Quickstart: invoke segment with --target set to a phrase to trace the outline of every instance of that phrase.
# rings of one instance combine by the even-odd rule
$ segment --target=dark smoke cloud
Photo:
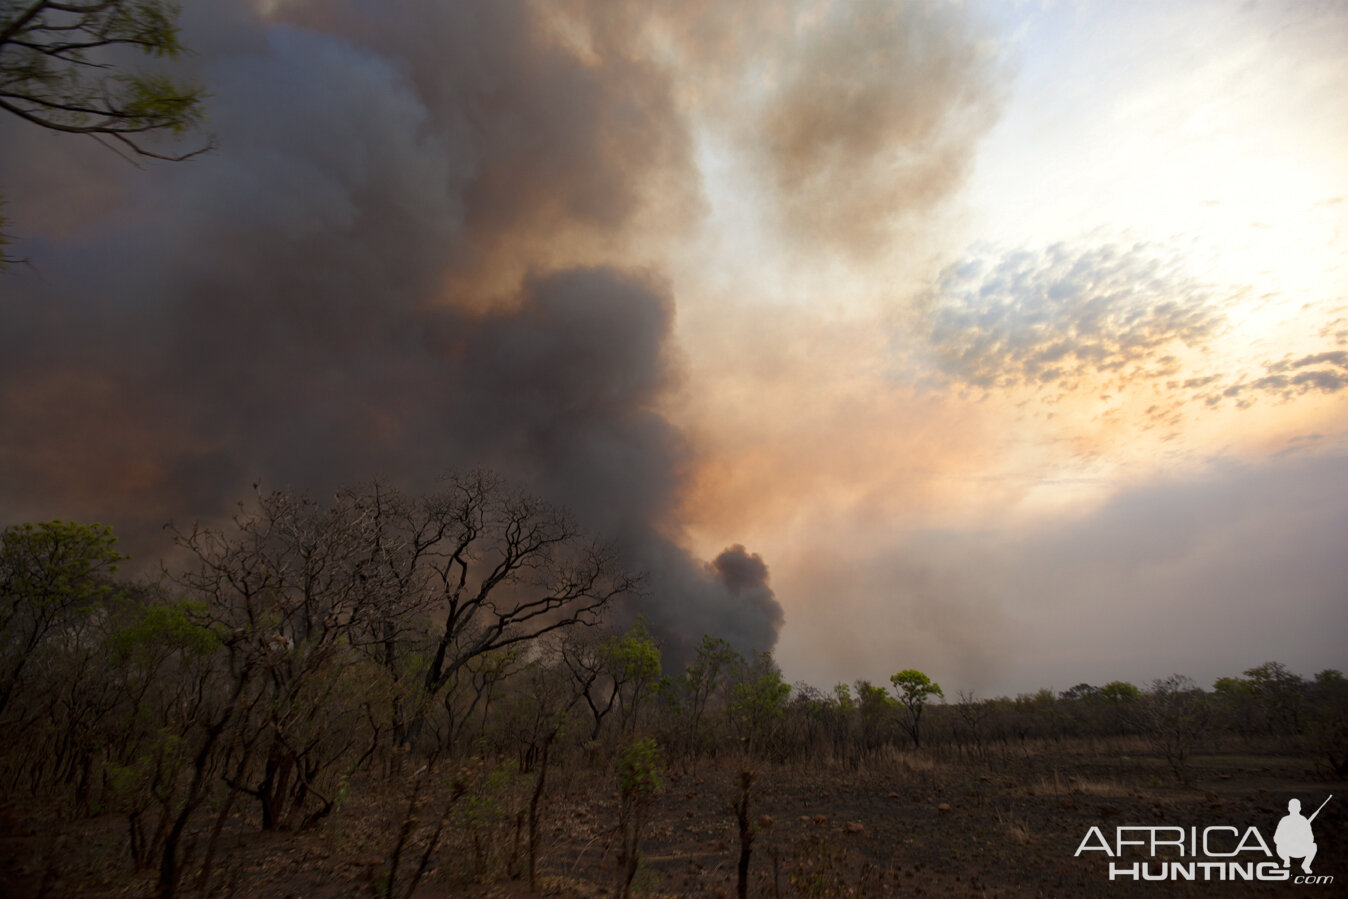
[[[5,277],[0,318],[0,519],[97,518],[116,524],[133,552],[152,557],[163,550],[162,522],[219,515],[255,481],[320,493],[377,475],[423,490],[448,471],[484,464],[571,508],[585,524],[619,540],[631,565],[651,572],[650,594],[625,612],[647,611],[675,660],[705,632],[721,633],[743,650],[771,648],[783,616],[765,581],[732,584],[679,547],[674,513],[691,450],[658,408],[680,373],[672,343],[673,298],[655,275],[613,265],[629,235],[687,214],[698,191],[686,126],[673,105],[670,73],[643,58],[601,46],[602,58],[582,60],[541,24],[531,3],[292,2],[268,19],[244,3],[191,3],[184,12],[185,40],[196,52],[188,64],[213,93],[208,115],[219,150],[188,163],[141,172],[63,138],[0,122],[1,171],[15,227],[32,226],[20,251],[33,262]],[[56,196],[39,194],[23,173],[43,170],[54,157],[70,177],[37,179]],[[52,204],[69,208],[59,217],[40,213]]]
[[[775,627],[782,625],[782,610],[776,601],[772,590],[768,585],[769,574],[767,566],[758,554],[749,553],[743,545],[735,544],[722,552],[710,565],[711,570],[728,590],[743,601],[760,610],[766,620]]]

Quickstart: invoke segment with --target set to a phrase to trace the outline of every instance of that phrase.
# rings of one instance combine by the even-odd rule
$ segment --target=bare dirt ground
[[[1125,744],[1068,743],[1001,747],[984,762],[883,750],[857,765],[757,765],[748,811],[755,826],[749,893],[754,896],[1273,896],[1295,889],[1341,896],[1348,881],[1348,782],[1321,779],[1303,757],[1269,754],[1198,756],[1193,763],[1193,787],[1181,787],[1164,762]],[[575,764],[553,768],[540,814],[537,890],[529,890],[526,872],[529,775],[478,781],[479,788],[450,806],[449,780],[475,777],[472,768],[427,785],[401,856],[394,895],[404,896],[444,809],[450,809],[412,897],[616,896],[618,799],[612,773]],[[199,889],[194,865],[183,883],[185,896],[360,897],[385,895],[394,847],[406,821],[412,776],[397,795],[354,784],[341,808],[318,827],[303,833],[262,833],[248,814],[228,819],[210,881]],[[1212,882],[1151,884],[1109,879],[1109,858],[1095,850],[1073,856],[1093,825],[1112,841],[1117,826],[1235,827],[1242,835],[1253,825],[1273,849],[1273,833],[1291,798],[1300,798],[1307,815],[1331,793],[1335,795],[1313,823],[1319,851],[1313,873],[1334,878],[1331,884]],[[722,758],[668,771],[650,808],[634,896],[735,896],[740,843],[735,812],[741,761]],[[113,815],[66,823],[44,817],[41,808],[12,797],[0,811],[0,896],[111,897],[153,895],[155,871],[133,871],[128,857],[126,818]],[[1269,861],[1261,852],[1242,852],[1241,861]],[[1136,853],[1121,861],[1147,860]]]

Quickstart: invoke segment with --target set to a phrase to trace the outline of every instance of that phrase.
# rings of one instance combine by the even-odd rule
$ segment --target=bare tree
[[[622,568],[612,548],[585,534],[569,515],[525,494],[510,490],[492,475],[480,472],[450,480],[437,501],[448,527],[439,545],[427,555],[436,602],[446,617],[424,680],[428,694],[441,690],[460,668],[479,655],[531,640],[562,628],[595,625],[612,599],[638,589],[640,579]]]
[[[562,641],[559,647],[560,659],[567,669],[580,698],[586,702],[594,722],[590,740],[598,740],[605,717],[616,708],[622,731],[634,731],[644,699],[653,693],[661,673],[660,651],[643,618],[639,617],[635,625],[625,634],[611,634],[598,639],[579,638]]]
[[[984,737],[982,731],[982,726],[992,708],[985,702],[978,700],[973,690],[958,690],[958,702],[955,707],[958,716],[974,745],[977,757],[981,759],[985,757],[984,748]]]
[[[353,666],[360,659],[380,666],[391,683],[395,738],[405,742],[416,739],[432,700],[461,678],[470,662],[565,628],[596,623],[611,599],[636,588],[637,579],[623,570],[610,549],[584,533],[567,514],[508,486],[487,471],[450,476],[438,492],[416,498],[378,484],[338,494],[329,506],[281,492],[258,496],[252,508],[241,506],[228,533],[198,527],[177,534],[178,543],[192,554],[197,564],[176,579],[207,599],[212,619],[227,633],[236,671],[264,671],[271,690],[292,704],[310,689],[340,689],[328,668]],[[266,733],[286,733],[279,720]]]
[[[229,675],[239,708],[249,713],[238,717],[231,747],[233,772],[225,776],[233,788],[257,797],[266,829],[310,825],[331,811],[334,799],[324,776],[359,743],[363,719],[352,720],[353,705],[334,700],[350,686],[356,668],[369,660],[360,652],[380,629],[371,624],[388,618],[386,601],[396,588],[373,561],[376,530],[373,512],[353,494],[341,494],[328,509],[307,498],[278,492],[258,496],[254,509],[241,505],[228,532],[198,527],[175,534],[179,545],[190,552],[196,564],[174,577],[206,602],[206,619],[221,635],[229,654]],[[358,675],[363,684],[373,686],[370,671]]]
[[[1188,765],[1199,741],[1207,730],[1210,708],[1207,697],[1191,678],[1179,674],[1174,674],[1166,678],[1155,680],[1139,705],[1143,725],[1148,740],[1163,755],[1182,784],[1189,786],[1193,777]]]

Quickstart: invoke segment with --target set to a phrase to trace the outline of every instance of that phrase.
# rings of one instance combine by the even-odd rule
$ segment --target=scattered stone
[[[757,823],[758,827],[762,829],[770,828],[773,824],[773,818],[768,814],[763,814],[758,818]]]
[[[890,792],[887,794],[887,798],[892,799],[901,799],[900,794],[896,792]]]
[[[827,816],[823,814],[816,814],[813,818],[814,824],[821,826],[827,824]]]
[[[948,803],[943,802],[936,806],[938,813],[943,815],[952,812],[952,806]]]
[[[851,821],[846,824],[846,829],[849,834],[865,834],[865,828],[863,824],[855,821]]]

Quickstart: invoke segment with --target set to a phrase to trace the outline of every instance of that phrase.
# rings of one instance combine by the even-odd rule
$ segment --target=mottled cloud
[[[1284,401],[1312,392],[1331,394],[1348,388],[1348,351],[1327,351],[1298,357],[1289,356],[1277,361],[1264,364],[1268,374],[1255,378],[1242,379],[1206,396],[1204,401],[1209,405],[1218,405],[1225,399],[1232,399],[1242,405],[1250,405],[1256,396],[1260,395]]]
[[[978,254],[945,269],[921,302],[925,343],[937,372],[954,381],[987,390],[1026,387],[1039,390],[1075,388],[1083,379],[1111,376],[1130,381],[1171,377],[1178,371],[1177,349],[1204,350],[1216,336],[1224,324],[1223,307],[1211,289],[1186,276],[1176,256],[1145,244],[1086,246],[1059,243],[1038,251],[1025,250]]]
[[[1119,394],[1144,386],[1147,405],[1136,420],[1142,428],[1163,427],[1170,433],[1182,423],[1188,406],[1198,409],[1250,408],[1260,402],[1285,402],[1309,394],[1333,394],[1348,388],[1348,353],[1338,349],[1286,354],[1276,359],[1236,359],[1226,350],[1227,335],[1245,309],[1249,288],[1207,286],[1186,273],[1181,254],[1162,245],[1109,243],[1094,245],[1060,243],[1041,249],[975,253],[943,270],[917,303],[916,341],[904,344],[919,361],[918,377],[938,386],[955,385],[986,392],[1030,391],[1049,405],[1069,397],[1092,398],[1096,409],[1113,410]],[[1332,323],[1302,337],[1303,346],[1333,339],[1338,325]]]

